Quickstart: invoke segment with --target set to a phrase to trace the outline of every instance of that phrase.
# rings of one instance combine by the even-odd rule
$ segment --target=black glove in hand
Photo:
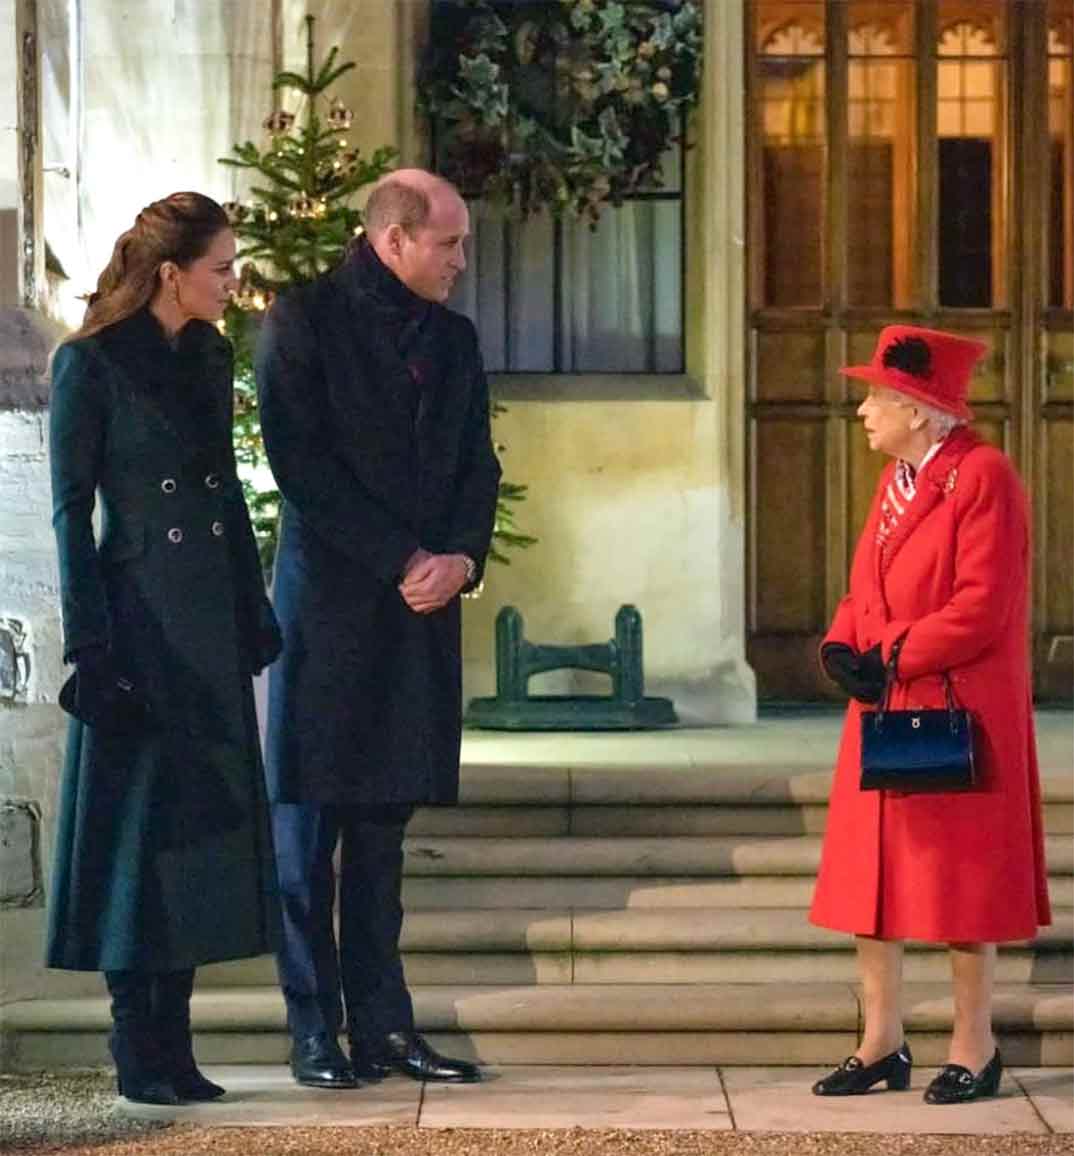
[[[872,704],[879,702],[883,695],[885,683],[885,671],[879,644],[863,654],[846,644],[830,643],[822,647],[820,656],[822,666],[829,677],[849,695],[859,701]]]
[[[117,670],[112,655],[105,646],[93,646],[74,654],[76,670],[60,690],[59,702],[61,707],[84,724],[103,730],[126,732],[144,729],[150,720],[151,714],[148,702],[131,681]]]

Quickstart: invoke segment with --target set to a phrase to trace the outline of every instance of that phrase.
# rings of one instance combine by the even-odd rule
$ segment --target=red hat
[[[965,420],[972,420],[973,414],[966,401],[973,368],[989,347],[984,343],[945,332],[911,326],[895,325],[885,327],[879,335],[871,363],[841,368],[840,373],[904,393]]]

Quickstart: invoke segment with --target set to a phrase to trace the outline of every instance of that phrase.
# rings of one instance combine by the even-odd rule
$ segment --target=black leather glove
[[[883,695],[885,684],[885,671],[879,644],[861,655],[850,645],[830,642],[821,648],[821,664],[828,676],[849,695],[859,701],[871,704],[879,702]]]
[[[118,671],[110,651],[104,646],[91,646],[74,654],[76,670],[61,688],[59,699],[60,706],[78,720],[91,727],[118,732],[130,732],[144,729],[150,723],[151,713],[148,701],[132,682]]]

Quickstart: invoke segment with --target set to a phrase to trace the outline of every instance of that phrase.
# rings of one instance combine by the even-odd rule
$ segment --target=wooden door
[[[924,324],[984,339],[991,350],[976,375],[972,397],[978,430],[1012,455],[1032,495],[1035,538],[1033,641],[1035,685],[1041,699],[1070,699],[1074,677],[1074,253],[1072,231],[1072,35],[1074,0],[753,0],[748,5],[749,391],[750,514],[747,645],[762,700],[813,700],[838,696],[819,672],[815,650],[846,587],[849,562],[883,462],[867,449],[855,415],[859,390],[836,372],[841,364],[869,360],[879,329],[890,323]]]

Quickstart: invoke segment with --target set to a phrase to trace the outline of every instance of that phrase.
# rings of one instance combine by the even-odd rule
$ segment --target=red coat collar
[[[917,493],[882,548],[875,550],[875,562],[878,581],[882,581],[899,551],[922,521],[955,489],[958,467],[962,460],[982,439],[968,427],[960,426],[953,430],[939,450],[919,472],[916,479]]]

